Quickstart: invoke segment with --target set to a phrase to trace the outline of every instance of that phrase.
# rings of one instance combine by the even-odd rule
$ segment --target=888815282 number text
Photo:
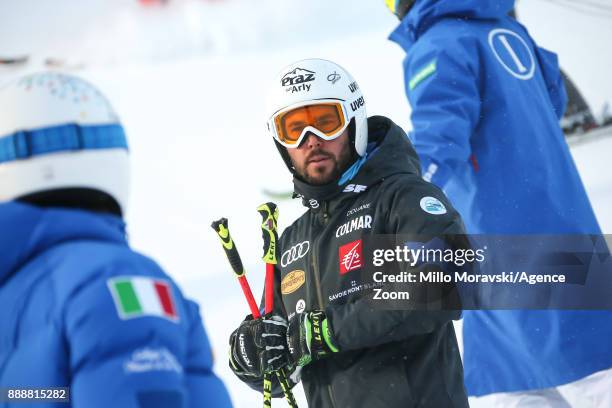
[[[0,389],[0,402],[24,402],[28,401],[53,402],[70,402],[70,396],[69,387],[4,387]]]

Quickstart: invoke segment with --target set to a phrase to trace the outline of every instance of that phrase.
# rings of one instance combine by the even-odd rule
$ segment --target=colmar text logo
[[[362,245],[362,240],[360,239],[339,247],[339,260],[340,274],[342,275],[357,269],[361,268],[363,266]]]
[[[371,229],[372,217],[371,215],[362,215],[351,220],[339,226],[336,231],[336,237],[338,238],[354,231],[364,229]]]

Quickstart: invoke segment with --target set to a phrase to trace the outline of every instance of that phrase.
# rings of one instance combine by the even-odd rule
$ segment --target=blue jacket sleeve
[[[178,320],[174,321],[156,316],[144,316],[127,319],[121,319],[106,280],[100,277],[79,287],[65,306],[64,329],[70,356],[71,388],[71,407],[104,408],[108,407],[125,408],[144,408],[231,407],[226,391],[211,370],[210,347],[194,304],[184,300],[176,286],[170,284],[178,313]],[[216,401],[211,406],[208,401]]]
[[[424,178],[443,188],[459,167],[468,165],[471,153],[470,139],[479,121],[481,106],[479,75],[478,48],[473,38],[466,37],[424,38],[413,47],[404,62],[404,67],[406,92],[412,109],[412,121],[413,129],[409,136],[412,140],[420,159]]]
[[[558,119],[562,118],[565,112],[568,100],[566,89],[560,69],[557,55],[554,53],[540,47],[538,47],[534,44],[537,56],[544,78],[552,104]]]
[[[192,408],[210,407],[231,408],[230,398],[224,385],[218,377],[212,372],[213,361],[213,357],[210,344],[206,333],[204,329],[197,304],[191,301],[186,301],[186,312],[190,317],[189,340],[189,346],[187,354],[186,376],[187,386],[190,397],[190,402],[188,406]]]

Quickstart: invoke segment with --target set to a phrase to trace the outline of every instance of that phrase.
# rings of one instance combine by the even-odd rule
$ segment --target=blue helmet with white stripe
[[[113,197],[124,214],[129,192],[129,160],[126,136],[120,121],[106,98],[92,85],[78,77],[54,72],[44,72],[25,76],[0,88],[0,202],[13,200],[30,194],[61,189],[82,188],[100,191]]]

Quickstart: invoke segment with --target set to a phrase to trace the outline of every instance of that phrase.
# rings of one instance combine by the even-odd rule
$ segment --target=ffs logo
[[[430,214],[437,215],[442,215],[447,213],[447,209],[441,201],[434,197],[427,196],[420,199],[420,205],[422,209],[426,212]]]
[[[339,262],[340,274],[343,275],[347,273],[360,268],[363,266],[362,245],[362,240],[360,239],[339,247]]]

